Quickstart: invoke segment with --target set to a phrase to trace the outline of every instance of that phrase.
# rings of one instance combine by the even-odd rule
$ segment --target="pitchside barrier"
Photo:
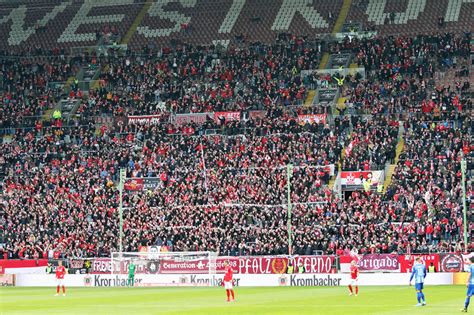
[[[310,286],[333,287],[345,286],[349,284],[350,276],[346,274],[236,274],[234,277],[234,286],[239,287],[244,287],[265,286],[269,287],[286,286]],[[135,276],[134,287],[180,286],[209,286],[209,280],[212,286],[218,287],[222,286],[222,281],[223,275],[213,275],[210,277],[205,274],[187,274],[149,275],[144,274]],[[93,275],[74,274],[65,276],[65,285],[71,287],[126,287],[128,283],[126,275],[97,274]],[[389,273],[387,274],[360,274],[359,279],[359,285],[364,286],[373,286],[408,285],[410,274],[404,273]],[[16,286],[37,287],[54,287],[56,283],[54,275],[26,274],[19,274],[12,278],[11,275],[3,275],[0,278],[3,282],[4,277],[9,276],[10,283],[14,283]],[[426,277],[426,285],[450,285],[454,284],[454,278],[458,284],[464,276],[451,273],[433,273]]]
[[[444,253],[442,254],[417,254],[407,255],[385,254],[369,254],[363,255],[351,254],[339,256],[267,256],[215,257],[215,274],[222,274],[224,270],[224,262],[228,261],[235,274],[285,274],[291,262],[294,267],[294,272],[298,273],[298,266],[303,265],[306,274],[326,274],[349,273],[351,261],[356,259],[361,273],[410,273],[415,258],[420,257],[428,268],[432,263],[436,272],[459,272],[467,269],[466,262],[474,253],[463,255],[455,253]],[[117,274],[126,273],[128,265],[126,261],[121,264],[114,265],[111,258],[89,258],[85,259],[62,259],[14,260],[4,259],[0,260],[0,274],[45,274],[47,265],[51,265],[51,273],[54,273],[59,260],[61,260],[68,270],[68,274]],[[200,274],[209,273],[208,259],[206,257],[185,261],[174,259],[165,259],[167,255],[161,254],[155,258],[152,253],[146,264],[137,264],[136,274]]]
[[[461,255],[452,253],[440,254],[393,255],[389,254],[379,254],[361,255],[353,254],[338,257],[332,256],[266,256],[240,257],[216,257],[215,262],[215,273],[209,273],[209,259],[205,257],[187,260],[170,260],[171,255],[161,254],[157,257],[144,253],[149,262],[136,270],[134,286],[141,287],[164,286],[222,286],[223,270],[224,261],[229,261],[231,267],[234,271],[234,283],[235,287],[246,286],[346,286],[350,280],[347,268],[352,260],[356,260],[360,269],[359,284],[363,286],[378,285],[407,285],[414,259],[419,256],[427,266],[434,265],[436,272],[427,274],[426,285],[441,285],[462,284],[466,282],[467,273],[458,272],[466,269],[464,262],[474,254]],[[64,261],[69,271],[65,278],[65,285],[75,287],[121,287],[129,285],[127,275],[122,272],[128,268],[127,261],[122,261],[118,264],[113,264],[110,258],[94,259]],[[1,286],[56,286],[54,271],[57,260],[0,260],[0,280]],[[290,262],[295,266],[304,266],[305,273],[286,274]],[[52,272],[46,275],[46,267],[49,262],[53,268]],[[150,262],[155,268],[150,269]]]

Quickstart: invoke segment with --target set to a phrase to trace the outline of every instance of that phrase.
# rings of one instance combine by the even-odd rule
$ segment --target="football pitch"
[[[435,314],[459,314],[465,298],[466,286],[429,286],[424,289],[428,306],[415,308],[416,296],[414,288],[408,286],[360,287],[359,296],[348,296],[347,287],[330,288],[314,287],[245,287],[235,289],[237,302],[227,303],[224,288],[218,288],[97,288],[69,288],[66,296],[54,296],[55,288],[34,288],[6,287],[0,288],[0,314],[115,314],[280,314]]]

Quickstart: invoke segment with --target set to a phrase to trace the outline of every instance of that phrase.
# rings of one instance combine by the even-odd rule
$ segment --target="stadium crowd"
[[[23,127],[28,121],[31,125],[47,110],[53,108],[57,101],[61,98],[62,86],[66,80],[77,72],[81,63],[80,58],[62,58],[58,56],[53,57],[11,58],[3,58],[0,62],[0,72],[2,75],[2,106],[0,109],[0,128]]]
[[[131,55],[119,60],[111,59],[105,65],[109,70],[101,76],[103,86],[113,86],[112,92],[104,88],[100,92],[102,100],[113,105],[125,114],[137,115],[158,114],[164,111],[178,113],[192,113],[236,110],[267,109],[275,104],[290,105],[300,105],[305,98],[306,88],[298,74],[302,70],[317,68],[320,58],[317,47],[292,40],[272,46],[255,43],[247,47],[232,49],[224,53],[216,47],[198,47],[186,46],[176,51],[164,49],[157,53]],[[130,106],[132,101],[134,106]]]
[[[327,84],[317,77],[301,80],[298,71],[317,68],[322,48],[306,46],[300,40],[273,46],[258,44],[225,53],[206,48],[188,47],[177,51],[165,50],[155,54],[130,54],[123,58],[110,57],[98,60],[103,71],[98,89],[83,96],[78,111],[81,117],[70,125],[39,124],[31,128],[15,128],[12,137],[1,144],[0,168],[4,171],[0,199],[4,253],[10,258],[108,256],[117,249],[119,230],[117,185],[119,169],[126,168],[128,178],[154,178],[156,185],[151,189],[126,192],[124,196],[124,251],[137,251],[139,245],[165,244],[175,250],[217,250],[220,254],[239,255],[287,254],[288,250],[287,233],[287,164],[293,164],[291,183],[293,250],[300,255],[321,252],[331,254],[354,248],[362,252],[399,252],[460,251],[462,246],[461,224],[460,153],[468,157],[472,171],[472,103],[464,92],[469,89],[469,83],[454,87],[438,86],[434,74],[453,67],[455,58],[464,58],[469,48],[464,39],[447,34],[442,36],[394,37],[347,41],[327,48],[332,51],[352,50],[367,71],[367,78],[347,77],[343,90],[350,106],[367,109],[368,117],[353,112],[313,124],[299,125],[293,106],[302,104],[311,85]],[[53,105],[60,92],[48,89],[48,82],[61,81],[73,74],[78,62],[60,58],[48,63],[3,62],[2,128],[19,126],[21,115],[37,115]],[[401,135],[405,144],[386,194],[356,190],[344,199],[327,186],[340,163],[342,170],[365,170],[382,168],[396,160],[396,146]],[[265,109],[264,115],[234,121],[216,120],[209,116],[205,122],[176,123],[168,119],[170,114]],[[154,125],[128,125],[126,115],[161,114],[161,121]],[[113,117],[118,123],[113,126],[96,126],[92,117]],[[467,188],[472,195],[472,182]]]

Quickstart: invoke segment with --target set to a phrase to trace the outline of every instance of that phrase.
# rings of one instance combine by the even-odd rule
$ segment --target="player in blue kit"
[[[425,306],[426,302],[425,297],[422,291],[423,289],[424,281],[427,274],[427,270],[426,267],[423,262],[422,262],[420,257],[417,257],[415,261],[416,261],[412,269],[412,271],[410,279],[410,285],[411,287],[411,282],[415,277],[415,288],[417,293],[417,297],[418,303],[416,306]]]
[[[474,295],[474,257],[470,257],[469,268],[469,274],[467,282],[467,294],[465,302],[464,307],[461,311],[467,313],[467,311],[470,301],[471,296]]]

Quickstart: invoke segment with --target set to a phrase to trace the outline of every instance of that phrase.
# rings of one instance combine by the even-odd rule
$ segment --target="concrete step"
[[[396,155],[394,160],[394,164],[391,164],[388,170],[387,174],[385,174],[384,189],[384,194],[387,190],[387,189],[390,185],[392,180],[392,176],[397,165],[399,160],[399,157],[404,148],[403,129],[404,128],[401,128],[399,137],[400,137],[396,147]]]
[[[350,10],[352,2],[352,0],[344,0],[344,1],[333,29],[332,33],[335,34],[340,32],[344,24]]]
[[[147,0],[143,6],[141,10],[123,38],[121,42],[121,44],[128,44],[128,43],[135,33],[138,27],[147,13],[153,2],[152,0]]]
[[[386,173],[385,176],[384,184],[383,193],[386,193],[387,189],[390,185],[392,180],[392,176],[396,167],[396,164],[391,164],[388,169],[387,175]]]
[[[326,69],[329,59],[330,55],[329,53],[324,53],[319,66],[319,69],[322,70]]]
[[[313,100],[316,95],[316,90],[310,90],[308,93],[308,94],[304,102],[304,106],[311,106],[313,104]]]

